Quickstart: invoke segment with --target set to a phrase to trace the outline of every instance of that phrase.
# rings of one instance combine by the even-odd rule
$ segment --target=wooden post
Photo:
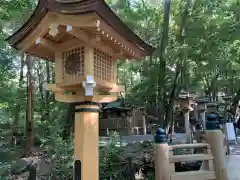
[[[74,153],[75,165],[74,180],[99,180],[99,151],[98,147],[99,135],[99,111],[97,103],[91,102],[83,102],[76,106],[75,111],[75,138]]]
[[[170,180],[169,162],[169,150],[168,143],[167,143],[165,131],[163,129],[159,128],[156,133],[155,138],[155,179],[158,180]]]
[[[211,147],[212,152],[214,157],[214,166],[216,174],[216,179],[219,180],[228,180],[227,174],[227,170],[225,167],[225,157],[224,142],[223,144],[224,139],[224,135],[221,130],[207,130],[206,132],[206,136],[207,140]]]

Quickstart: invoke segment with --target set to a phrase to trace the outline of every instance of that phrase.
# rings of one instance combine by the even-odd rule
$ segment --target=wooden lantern
[[[116,100],[119,92],[123,91],[122,87],[117,85],[117,68],[116,70],[117,59],[140,59],[152,53],[154,49],[142,40],[124,25],[103,0],[71,0],[65,1],[61,0],[39,0],[37,7],[30,18],[20,29],[7,39],[11,46],[23,52],[51,61],[55,61],[56,83],[47,87],[55,93],[55,100],[70,103],[76,103],[75,118],[75,145],[74,149],[75,165],[75,179],[90,180],[99,180],[98,133],[98,102],[108,102]]]

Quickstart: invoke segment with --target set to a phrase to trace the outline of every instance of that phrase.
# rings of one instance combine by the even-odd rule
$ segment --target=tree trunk
[[[159,99],[158,103],[159,108],[158,108],[161,113],[160,114],[160,124],[163,128],[164,124],[165,118],[165,106],[166,98],[165,100],[166,78],[166,62],[165,53],[168,43],[169,22],[171,7],[171,0],[165,0],[164,11],[164,18],[162,34],[161,43],[159,49],[156,51],[160,51],[158,53],[160,61],[160,65],[158,81],[158,93]]]
[[[21,56],[20,65],[20,71],[18,85],[18,92],[20,92],[23,86],[24,75],[23,74],[24,62],[25,64],[26,57],[23,53]],[[13,126],[17,127],[16,126],[18,125],[19,121],[19,117],[21,109],[20,103],[15,103],[17,104],[15,108],[15,114],[13,120]],[[20,96],[19,99],[22,99]]]
[[[50,97],[50,91],[46,90],[45,93],[45,115],[44,115],[46,120],[49,120],[50,116],[49,118],[50,107],[49,109]],[[50,82],[50,65],[49,61],[46,61],[46,79],[48,85]]]
[[[185,59],[182,52],[180,52],[179,56],[179,60],[176,65],[176,73],[174,78],[173,83],[169,97],[169,100],[167,105],[166,106],[166,127],[170,128],[169,127],[171,123],[173,126],[174,120],[171,118],[172,116],[173,107],[177,97],[178,97],[182,87],[184,83],[184,72],[186,64]],[[189,12],[189,9],[191,4],[191,0],[187,0],[187,1],[184,8],[184,13],[183,11],[180,27],[179,36],[178,40],[180,44],[184,44],[186,32],[185,31],[186,27],[186,23]],[[178,81],[181,74],[181,84],[178,84]],[[167,130],[168,132],[168,129]]]
[[[33,139],[34,141],[33,134],[33,90],[32,73],[32,69],[34,65],[34,60],[31,56],[27,55],[26,61],[27,65],[27,83],[28,81],[27,90],[27,118],[26,127],[27,132],[26,133],[27,137],[26,139],[25,156],[26,156],[30,155],[32,150],[33,144]]]

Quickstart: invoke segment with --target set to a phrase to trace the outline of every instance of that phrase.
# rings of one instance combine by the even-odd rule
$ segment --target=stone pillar
[[[130,137],[133,133],[132,122],[132,116],[128,116],[127,118],[128,126],[128,134]]]
[[[155,180],[170,180],[169,160],[169,149],[167,141],[165,132],[163,129],[159,128],[158,127],[155,137]]]
[[[145,114],[146,116],[145,109],[142,115],[142,123],[143,131],[143,135],[146,135],[147,133],[146,119]]]
[[[201,135],[203,131],[202,124],[201,123],[197,123],[196,125],[196,129],[195,136],[194,137],[197,142],[197,143],[201,143]]]
[[[190,127],[189,114],[190,110],[189,108],[186,108],[182,109],[182,110],[184,114],[185,129],[186,137],[186,142],[188,143],[192,143],[192,135]]]
[[[198,105],[198,109],[200,114],[200,120],[204,131],[205,129],[206,131],[206,111],[207,107],[206,106],[207,100],[199,100],[197,101]]]

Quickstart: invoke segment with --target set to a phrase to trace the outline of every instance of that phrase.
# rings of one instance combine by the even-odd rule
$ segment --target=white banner
[[[224,129],[225,134],[227,139],[227,141],[236,141],[236,136],[233,123],[226,123]]]

